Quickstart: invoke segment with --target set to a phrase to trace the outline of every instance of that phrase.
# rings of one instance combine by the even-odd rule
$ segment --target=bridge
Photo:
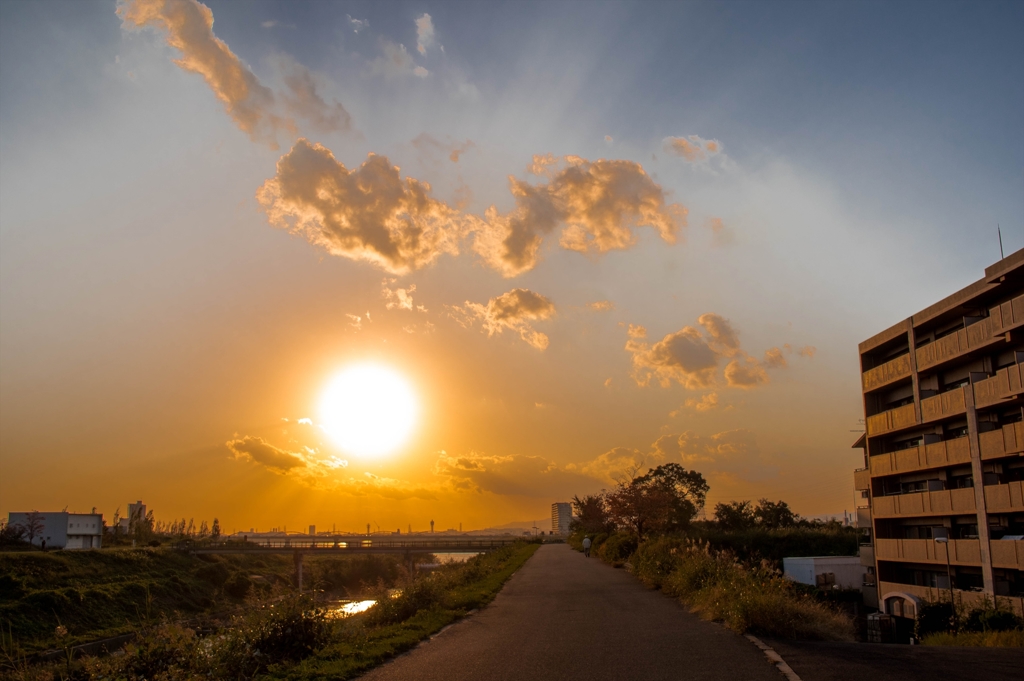
[[[193,554],[289,554],[294,556],[298,589],[303,590],[303,555],[350,556],[370,554],[400,554],[408,556],[418,553],[483,553],[513,544],[523,538],[510,535],[480,536],[382,535],[266,535],[249,537],[245,535],[221,540],[183,540],[173,545],[175,549]]]

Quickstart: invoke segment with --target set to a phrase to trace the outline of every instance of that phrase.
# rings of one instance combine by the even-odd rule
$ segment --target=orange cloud
[[[663,141],[663,148],[670,153],[682,157],[686,162],[693,163],[704,161],[708,156],[718,154],[722,145],[716,140],[706,140],[697,135],[690,135],[686,137],[666,137]]]
[[[587,305],[588,308],[596,312],[603,312],[610,311],[614,308],[614,304],[610,301],[606,300],[602,300],[589,303]]]
[[[699,400],[696,398],[689,398],[684,401],[681,409],[689,409],[701,413],[713,410],[719,408],[719,399],[717,393],[713,392],[703,395]],[[677,416],[681,410],[670,412],[670,416]]]
[[[477,233],[474,248],[486,262],[508,278],[535,267],[543,237],[562,225],[559,243],[564,248],[584,253],[626,249],[636,242],[635,229],[642,226],[654,227],[666,242],[673,243],[680,228],[686,225],[686,209],[678,204],[667,204],[664,191],[644,171],[640,164],[623,160],[605,160],[591,161],[573,156],[563,157],[561,170],[555,168],[560,162],[550,155],[535,156],[529,169],[531,173],[545,176],[547,181],[536,186],[510,176],[510,190],[516,200],[516,208],[508,215],[500,215],[493,206],[486,211],[484,227]]]
[[[399,275],[433,263],[442,253],[457,254],[459,240],[473,225],[473,219],[430,195],[430,186],[413,178],[401,179],[398,167],[392,165],[386,157],[371,154],[359,168],[350,171],[325,147],[300,138],[289,152],[278,160],[276,176],[264,182],[255,196],[273,226],[302,234],[312,243],[323,247],[334,255],[370,262]]]
[[[427,308],[422,305],[415,306],[412,296],[416,289],[416,285],[412,284],[405,288],[390,289],[389,285],[389,281],[386,277],[382,282],[382,295],[385,300],[385,306],[387,310],[395,309],[411,311],[415,309],[421,312],[428,312]],[[391,279],[390,283],[395,283],[396,279]]]
[[[779,348],[773,348],[766,352],[764,364],[742,350],[737,332],[728,320],[714,313],[706,313],[697,318],[701,329],[689,326],[668,334],[654,344],[645,343],[646,332],[644,328],[630,324],[625,349],[632,353],[633,377],[640,386],[648,386],[653,379],[666,388],[674,381],[691,390],[711,388],[720,383],[718,371],[722,361],[728,359],[721,376],[729,387],[750,388],[767,383],[769,378],[765,367],[780,368],[787,366]]]
[[[653,449],[668,461],[678,461],[687,467],[708,475],[753,480],[760,480],[777,475],[778,471],[761,453],[754,433],[743,428],[719,433],[709,436],[703,436],[687,431],[679,435],[664,435],[653,444]]]
[[[525,455],[495,456],[473,453],[463,456],[451,456],[442,450],[434,468],[435,474],[446,480],[451,488],[458,491],[545,498],[561,497],[568,490],[595,491],[601,486],[598,481],[569,467],[559,467],[556,463],[542,457]]]
[[[546,335],[533,329],[531,321],[550,319],[556,312],[554,304],[545,296],[526,289],[516,288],[488,301],[487,305],[466,301],[465,307],[451,306],[449,308],[458,322],[467,325],[475,319],[482,321],[482,326],[489,336],[508,330],[518,333],[523,340],[536,349],[545,350],[550,342]]]
[[[195,0],[129,0],[116,7],[125,27],[134,28],[153,26],[165,31],[167,44],[179,50],[183,56],[174,62],[182,69],[202,75],[218,99],[223,102],[228,113],[239,127],[255,141],[269,142],[274,146],[273,136],[281,128],[294,132],[294,123],[273,114],[274,96],[238,58],[223,41],[213,34],[213,15],[211,9]]]

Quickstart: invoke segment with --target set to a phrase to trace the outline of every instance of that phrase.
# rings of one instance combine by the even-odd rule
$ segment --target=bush
[[[367,620],[372,625],[390,624],[405,621],[421,610],[432,608],[442,603],[443,593],[437,580],[430,577],[411,581],[398,594],[390,593],[381,585],[376,594],[377,604],[370,610]]]
[[[661,588],[664,582],[678,566],[679,562],[677,554],[683,544],[682,540],[672,537],[661,537],[640,543],[632,559],[634,573],[643,583],[656,588]]]
[[[625,532],[616,532],[607,538],[600,546],[597,550],[598,556],[607,562],[613,565],[618,566],[627,561],[637,548],[637,540],[633,535]]]
[[[951,630],[953,611],[950,602],[926,603],[921,604],[918,608],[918,614],[915,631],[917,638],[922,639],[927,636],[939,632],[947,632]]]
[[[223,635],[212,641],[210,648],[216,663],[218,678],[251,678],[271,664],[299,661],[313,654],[329,642],[331,630],[325,610],[314,607],[310,597],[299,595],[290,595],[284,598],[259,604],[235,619]]]
[[[201,566],[196,570],[195,574],[197,578],[215,587],[221,587],[227,582],[230,576],[230,571],[224,563],[219,562],[211,564],[206,564]]]
[[[245,574],[238,572],[233,575],[224,585],[224,589],[227,594],[232,597],[240,600],[245,598],[249,593],[252,586],[252,582]]]
[[[1001,632],[1024,628],[1024,621],[1011,611],[989,607],[973,609],[964,620],[963,629],[968,632],[986,632],[990,631]]]

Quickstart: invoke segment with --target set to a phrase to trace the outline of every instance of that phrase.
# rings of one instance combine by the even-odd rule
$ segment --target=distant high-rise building
[[[133,530],[136,524],[145,521],[147,513],[147,506],[141,500],[127,505],[127,512],[126,516],[119,519],[119,527],[122,532],[126,534]]]
[[[557,502],[552,504],[551,527],[551,531],[557,534],[564,535],[569,533],[569,527],[572,517],[572,507],[570,503],[566,502]]]
[[[309,529],[308,533],[311,537],[312,536],[316,535],[316,525],[309,525]]]
[[[1021,614],[1024,601],[1024,365],[1024,249],[987,268],[983,278],[859,344],[866,432],[853,446],[864,450],[864,467],[854,473],[855,488],[862,498],[856,523],[863,533],[861,544],[865,601],[891,615],[915,619],[922,603],[953,599],[959,607],[970,608],[986,600]]]

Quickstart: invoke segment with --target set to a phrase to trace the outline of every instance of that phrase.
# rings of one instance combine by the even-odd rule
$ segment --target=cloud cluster
[[[422,55],[426,55],[427,49],[435,44],[435,29],[430,15],[425,13],[415,20],[417,31],[417,51]]]
[[[120,0],[116,10],[126,29],[154,28],[164,32],[167,44],[181,52],[181,57],[173,62],[183,69],[201,75],[237,126],[254,140],[277,148],[276,137],[280,131],[292,136],[298,132],[295,120],[281,111],[282,107],[293,115],[306,119],[314,129],[323,132],[346,131],[351,128],[351,117],[339,102],[328,104],[317,92],[314,79],[307,69],[293,60],[287,60],[283,74],[286,91],[280,101],[231,50],[213,31],[213,14],[209,7],[195,0]]]
[[[527,289],[517,288],[490,299],[486,305],[466,301],[464,306],[449,306],[452,316],[460,323],[467,326],[475,320],[479,320],[489,336],[508,330],[518,334],[526,343],[539,350],[545,350],[549,343],[548,336],[534,329],[531,322],[548,319],[554,316],[556,309],[554,303],[544,296]]]
[[[442,253],[457,254],[460,239],[475,224],[471,218],[430,196],[430,186],[413,178],[402,179],[398,168],[385,157],[371,154],[359,168],[350,171],[324,146],[299,139],[289,153],[278,159],[276,176],[267,180],[257,192],[256,198],[272,225],[304,236],[312,243],[321,246],[334,255],[371,262],[392,273],[402,274],[434,262]]]
[[[226,446],[233,454],[236,459],[260,465],[277,474],[288,475],[314,486],[320,487],[333,484],[333,473],[348,466],[348,462],[333,456],[321,457],[316,449],[309,447],[300,447],[301,451],[290,451],[275,446],[258,436],[246,436],[226,442]]]
[[[389,284],[394,284],[397,280],[385,278],[382,282],[382,295],[385,301],[385,306],[387,310],[395,309],[411,311],[415,309],[421,312],[428,312],[427,308],[422,305],[415,305],[412,296],[416,289],[416,285],[412,284],[405,288],[390,289]]]
[[[566,467],[571,470],[577,470],[583,474],[609,484],[615,484],[628,478],[630,474],[659,464],[664,461],[663,455],[656,451],[652,451],[645,454],[634,448],[616,447],[583,464],[570,464]]]
[[[476,234],[474,249],[493,267],[507,277],[515,276],[536,266],[543,237],[562,225],[559,244],[566,249],[587,253],[630,248],[636,241],[635,229],[644,226],[653,227],[666,242],[673,243],[680,228],[685,226],[687,210],[679,204],[667,204],[664,190],[648,176],[639,163],[623,160],[591,160],[569,155],[560,160],[549,154],[535,157],[529,169],[531,173],[544,176],[547,181],[535,184],[509,177],[510,189],[517,207],[507,215],[500,215],[493,205],[485,214],[486,226]]]
[[[605,300],[601,300],[599,301],[595,301],[587,304],[587,307],[593,311],[598,312],[606,312],[614,309],[614,305],[611,301]]]
[[[385,38],[380,38],[379,45],[382,54],[369,62],[369,69],[370,75],[379,75],[389,80],[400,77],[411,75],[422,78],[429,76],[429,71],[424,67],[417,65],[403,44],[396,43]]]
[[[714,410],[720,407],[718,394],[715,392],[711,392],[704,395],[699,399],[695,398],[689,398],[685,400],[680,410],[671,412],[670,416],[675,417],[683,410],[691,410],[698,413],[702,413]]]
[[[760,480],[777,475],[778,469],[761,453],[754,434],[747,429],[736,429],[704,437],[690,431],[660,437],[653,445],[654,451],[669,461],[678,461],[688,468],[697,470],[706,475],[721,476],[750,480]]]
[[[562,496],[572,490],[581,493],[596,491],[600,486],[600,482],[592,477],[567,467],[561,467],[544,457],[523,455],[496,456],[474,453],[462,456],[453,456],[441,451],[433,471],[445,481],[450,488],[457,491],[543,498]]]
[[[663,141],[663,148],[669,153],[680,157],[688,163],[697,163],[705,160],[710,156],[718,154],[721,149],[721,144],[716,140],[706,140],[697,135],[690,135],[686,137],[666,137]]]
[[[767,368],[784,368],[787,364],[783,353],[792,351],[788,344],[781,350],[776,347],[766,351],[764,361],[759,361],[742,350],[737,332],[727,320],[717,314],[707,313],[698,318],[699,329],[688,325],[652,344],[646,342],[646,329],[640,326],[629,325],[628,338],[625,348],[632,354],[633,376],[639,385],[647,386],[653,379],[666,388],[674,381],[688,389],[706,389],[720,384],[722,378],[729,387],[752,388],[769,382]],[[812,347],[806,356],[803,349],[799,353],[807,357],[814,354]],[[720,378],[719,369],[724,361],[725,365]]]

